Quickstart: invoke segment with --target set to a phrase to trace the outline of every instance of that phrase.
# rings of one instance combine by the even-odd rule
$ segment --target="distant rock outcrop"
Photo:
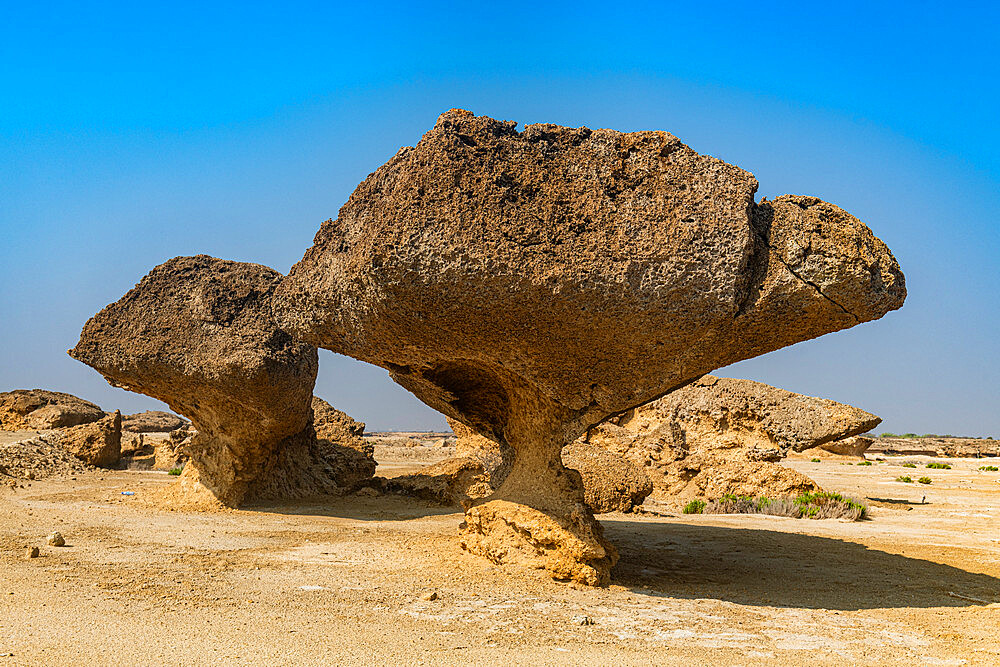
[[[706,375],[683,387],[651,402],[622,413],[590,429],[583,439],[628,459],[646,470],[655,486],[654,498],[681,504],[693,499],[714,499],[726,494],[780,496],[818,489],[806,476],[775,463],[791,451],[800,451],[837,442],[853,435],[869,431],[881,422],[881,418],[848,405],[794,393],[749,380],[722,378]]]
[[[17,390],[0,393],[0,430],[14,431],[21,430],[43,430],[70,427],[94,422],[104,417],[105,413],[99,406],[70,394],[37,389],[31,390]]]
[[[133,414],[122,417],[122,429],[127,432],[138,433],[167,433],[183,427],[189,423],[181,417],[165,411],[147,411]]]
[[[514,450],[511,470],[493,497],[468,509],[462,538],[465,548],[497,561],[513,560],[548,569],[555,577],[596,584],[606,582],[616,555],[585,502],[580,474],[562,465],[561,450],[591,426],[615,414],[647,402],[715,368],[877,318],[903,304],[903,275],[887,247],[852,215],[818,198],[787,195],[755,203],[757,181],[748,172],[692,150],[667,132],[620,132],[535,124],[518,131],[517,124],[452,109],[414,147],[403,148],[356,189],[335,220],[324,222],[312,246],[276,291],[274,313],[281,327],[297,339],[385,367],[394,379],[432,407]]]
[[[87,464],[103,468],[113,468],[118,464],[121,454],[122,418],[118,410],[97,421],[67,428],[59,434],[59,441],[62,447]]]
[[[341,457],[331,458],[320,448],[312,425],[312,391],[318,365],[316,348],[294,340],[273,322],[271,296],[282,277],[278,272],[263,266],[199,256],[175,258],[152,270],[134,289],[90,319],[71,355],[101,372],[111,384],[157,398],[192,421],[198,432],[184,448],[190,459],[179,481],[173,501],[197,503],[216,500],[226,504],[343,490],[329,471],[345,465]]]

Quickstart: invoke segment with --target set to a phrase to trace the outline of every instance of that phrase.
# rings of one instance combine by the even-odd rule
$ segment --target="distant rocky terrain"
[[[991,439],[952,437],[880,437],[873,439],[867,452],[894,455],[921,455],[947,457],[1000,457],[1000,441]]]

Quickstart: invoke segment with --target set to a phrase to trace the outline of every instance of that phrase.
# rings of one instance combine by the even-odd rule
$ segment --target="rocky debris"
[[[311,406],[313,411],[313,426],[318,438],[332,440],[361,449],[369,449],[371,445],[362,441],[365,429],[365,424],[355,420],[345,413],[334,408],[326,401],[314,395]]]
[[[280,326],[298,339],[385,367],[394,379],[433,408],[514,449],[512,468],[493,498],[466,511],[464,547],[492,559],[542,563],[555,576],[593,584],[606,582],[616,555],[585,503],[580,475],[562,466],[560,451],[598,421],[650,401],[715,368],[880,317],[903,304],[904,278],[889,250],[857,218],[817,198],[787,195],[754,203],[757,182],[749,172],[693,151],[667,132],[620,132],[535,124],[518,131],[515,124],[452,109],[413,147],[405,147],[358,186],[335,220],[324,222],[309,250],[276,291],[274,312]]]
[[[47,543],[51,546],[58,547],[62,547],[66,544],[65,540],[63,536],[60,532],[56,531],[50,534],[47,539]]]
[[[726,494],[777,496],[819,489],[805,476],[775,463],[792,451],[799,451],[839,441],[874,428],[881,420],[873,414],[830,400],[805,396],[752,381],[706,375],[654,401],[621,413],[590,429],[582,439],[617,454],[644,468],[653,482],[655,499],[680,505],[694,499],[709,500]]]
[[[129,457],[133,457],[137,455],[145,453],[146,447],[145,438],[143,433],[130,432],[122,430],[120,441],[120,452],[122,458]]]
[[[27,548],[25,558],[30,559],[38,558],[40,554],[39,547],[35,546]]]
[[[59,435],[61,446],[82,461],[90,465],[103,468],[113,468],[118,464],[121,454],[121,415],[118,410],[98,421],[64,429]]]
[[[60,443],[59,432],[50,432],[42,434],[25,433],[23,438],[17,437],[21,434],[13,434],[14,438],[6,441],[0,440],[0,480],[30,480],[62,475],[72,475],[94,470],[94,468],[88,465],[66,450]]]
[[[892,438],[881,437],[874,438],[868,451],[872,453],[899,455],[916,455],[973,458],[1000,456],[1000,441],[992,439],[949,437],[938,437]]]
[[[23,430],[43,430],[75,426],[94,422],[104,417],[105,413],[100,407],[70,394],[37,389],[31,390],[17,390],[0,393],[0,430],[14,431]]]
[[[131,414],[123,417],[122,424],[123,431],[135,433],[167,433],[185,427],[189,422],[169,412],[161,411],[146,411],[139,413]]]
[[[562,451],[562,459],[563,465],[580,473],[583,484],[585,504],[596,514],[616,511],[627,512],[642,504],[643,500],[653,491],[652,483],[644,469],[629,461],[600,447],[583,442],[578,441],[565,446]]]
[[[198,433],[182,449],[190,459],[169,502],[211,503],[214,499],[231,506],[247,501],[343,491],[331,472],[360,458],[340,451],[332,453],[320,449],[312,424],[312,391],[318,366],[317,350],[311,345],[295,341],[275,324],[272,315],[272,293],[283,276],[261,265],[221,260],[203,256],[175,258],[155,268],[129,293],[97,314],[84,327],[80,341],[69,354],[100,371],[113,385],[146,394],[167,403],[173,411],[190,418]]]

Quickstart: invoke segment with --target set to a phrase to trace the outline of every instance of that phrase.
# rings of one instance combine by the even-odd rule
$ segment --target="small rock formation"
[[[561,458],[564,466],[580,473],[584,491],[584,501],[594,514],[600,514],[617,511],[627,512],[642,504],[643,500],[653,491],[653,485],[649,477],[642,468],[627,460],[602,448],[578,440],[564,447]]]
[[[679,504],[695,499],[709,500],[726,494],[778,496],[817,490],[815,483],[796,471],[774,464],[790,451],[800,451],[837,442],[875,427],[882,419],[857,408],[825,399],[804,396],[753,381],[705,375],[684,387],[614,417],[590,429],[583,439],[626,458],[647,471],[655,487],[654,498]]]
[[[112,414],[108,415],[98,421],[67,428],[60,435],[60,445],[86,464],[103,468],[112,468],[117,465],[121,455],[122,416],[117,410]]]
[[[787,195],[755,203],[757,182],[750,173],[694,151],[666,132],[620,132],[535,124],[518,131],[515,124],[452,109],[413,147],[405,147],[358,186],[335,220],[324,222],[313,245],[276,291],[274,313],[281,327],[298,339],[384,367],[395,380],[433,408],[514,449],[512,467],[494,497],[467,510],[462,539],[465,548],[499,562],[515,560],[547,569],[554,577],[592,584],[606,583],[617,556],[585,503],[581,475],[562,465],[561,449],[604,418],[650,401],[718,367],[880,317],[903,304],[904,278],[889,250],[856,217],[818,198]]]
[[[31,390],[17,390],[0,393],[0,430],[12,431],[25,430],[43,430],[70,427],[94,422],[104,417],[105,413],[99,406],[67,393],[55,392],[38,389]]]
[[[171,413],[163,411],[147,411],[123,417],[122,426],[124,431],[135,433],[167,433],[183,427],[189,422]]]
[[[321,451],[312,424],[312,391],[319,363],[314,346],[296,341],[278,327],[271,316],[271,296],[282,275],[264,266],[199,256],[175,258],[153,269],[137,286],[117,302],[106,307],[85,325],[79,343],[69,354],[100,371],[112,385],[143,393],[166,402],[174,411],[191,419],[198,433],[183,449],[190,459],[170,500],[195,504],[218,501],[227,504],[342,490],[330,472],[348,465],[343,456]]]
[[[873,443],[873,438],[857,435],[826,443],[816,447],[802,450],[800,458],[836,458],[840,457],[851,458],[864,458],[865,453]]]
[[[15,485],[18,480],[42,479],[59,475],[72,475],[95,470],[67,451],[60,443],[60,434],[56,432],[42,434],[26,433],[24,435],[12,433],[10,438],[0,438],[0,484],[7,482]]]
[[[66,544],[65,540],[63,536],[60,532],[56,531],[49,535],[47,539],[47,543],[51,546],[58,547],[62,547]]]

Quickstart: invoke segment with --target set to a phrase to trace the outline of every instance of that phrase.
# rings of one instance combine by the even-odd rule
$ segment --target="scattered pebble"
[[[37,546],[32,546],[27,549],[26,558],[29,559],[33,559],[39,557],[40,551]]]
[[[57,531],[55,531],[48,536],[47,541],[49,545],[57,547],[62,547],[66,545],[65,540],[61,533]]]
[[[440,597],[436,591],[432,591],[421,596],[423,600],[428,601],[435,601]]]
[[[593,619],[588,616],[583,615],[573,617],[573,623],[577,625],[585,626],[594,625],[595,623]]]

